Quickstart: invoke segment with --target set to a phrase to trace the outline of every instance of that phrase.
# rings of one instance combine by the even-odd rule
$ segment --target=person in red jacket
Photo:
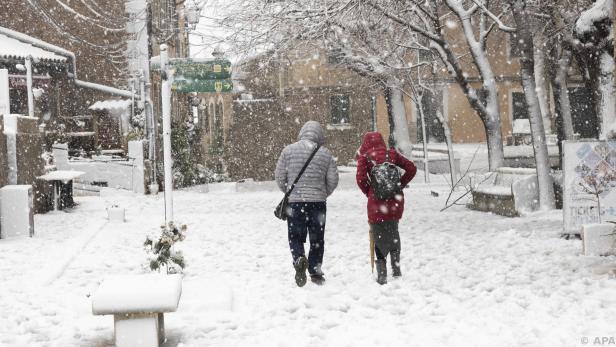
[[[415,164],[393,149],[387,149],[386,145],[381,134],[377,132],[369,132],[364,135],[362,144],[357,154],[357,166],[356,181],[362,192],[368,197],[367,212],[371,235],[374,240],[377,270],[377,282],[385,285],[387,278],[386,256],[390,253],[392,272],[395,277],[401,276],[400,263],[400,255],[401,245],[398,227],[398,223],[402,216],[404,208],[404,195],[402,191],[393,198],[386,200],[380,200],[376,198],[371,183],[370,173],[373,167],[388,161],[405,171],[400,180],[401,187],[405,187],[414,177],[417,170]]]

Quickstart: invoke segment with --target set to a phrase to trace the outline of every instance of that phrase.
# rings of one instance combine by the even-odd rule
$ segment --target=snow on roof
[[[598,0],[592,7],[582,13],[576,23],[576,27],[575,29],[578,34],[584,34],[592,32],[595,30],[594,24],[601,21],[605,19],[613,19],[613,0]]]
[[[67,57],[59,55],[53,52],[40,48],[34,46],[26,42],[26,40],[22,41],[4,34],[0,32],[0,57],[24,59],[31,55],[33,59],[48,60],[64,62],[67,61]],[[37,39],[21,34],[25,38],[27,38],[32,42],[36,41]]]
[[[125,100],[119,99],[121,100],[108,100],[98,101],[89,107],[90,110],[94,110],[119,111],[123,111],[129,108],[131,104],[131,100]]]

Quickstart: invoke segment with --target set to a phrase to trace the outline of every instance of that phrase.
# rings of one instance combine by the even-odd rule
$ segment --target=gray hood
[[[309,140],[323,146],[325,139],[325,135],[323,130],[319,122],[315,121],[309,121],[304,124],[299,133],[298,140]]]

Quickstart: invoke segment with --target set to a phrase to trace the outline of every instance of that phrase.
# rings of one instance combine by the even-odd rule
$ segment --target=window
[[[509,58],[520,58],[522,55],[522,45],[516,34],[510,34],[509,37]]]
[[[341,125],[350,123],[350,99],[348,95],[342,94],[335,94],[337,95],[332,95],[330,99],[331,103],[331,124],[337,124]]]
[[[421,99],[421,107],[423,112],[426,128],[426,134],[428,142],[437,143],[441,143],[445,141],[444,130],[442,124],[440,123],[438,115],[443,112],[443,95],[442,91],[438,91],[432,92],[428,90],[425,90]],[[418,116],[417,137],[418,141],[423,142],[423,136],[421,122],[421,118]]]
[[[512,109],[511,107],[512,113],[512,120],[523,119],[529,119],[528,109],[524,92],[512,92],[511,95],[512,99],[511,101]]]

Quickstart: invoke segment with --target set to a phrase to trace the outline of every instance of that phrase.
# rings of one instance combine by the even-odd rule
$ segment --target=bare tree
[[[537,93],[537,87],[535,77],[535,69],[533,36],[529,26],[526,24],[528,16],[528,8],[526,0],[508,0],[515,23],[517,27],[517,34],[521,48],[522,55],[520,60],[521,64],[522,83],[528,107],[537,174],[538,178],[539,198],[540,208],[544,210],[555,209],[554,193],[550,171],[550,167],[544,125]]]
[[[449,73],[459,85],[466,96],[472,108],[476,111],[482,122],[486,131],[490,170],[494,170],[503,165],[504,161],[500,113],[497,95],[496,79],[491,66],[487,49],[487,41],[488,37],[495,27],[505,31],[514,31],[500,20],[500,15],[496,15],[489,7],[493,6],[489,0],[475,0],[468,2],[457,0],[429,0],[425,1],[413,0],[400,1],[388,0],[367,0],[369,4],[402,27],[407,28],[429,41],[431,49],[435,51]],[[468,51],[470,55],[472,66],[466,66],[462,63],[458,46],[448,34],[446,28],[451,27],[458,28],[460,25],[462,30]],[[471,85],[470,78],[473,74],[473,67],[477,72],[482,84],[478,90]]]
[[[383,89],[391,124],[390,143],[407,156],[411,156],[412,148],[408,127],[407,115],[403,99],[405,84],[400,72],[414,67],[407,65],[406,56],[414,38],[407,29],[390,30],[395,24],[373,8],[356,1],[341,2],[328,0],[319,0],[307,2],[295,0],[272,4],[256,0],[244,0],[242,8],[248,10],[238,17],[233,19],[236,28],[233,37],[242,37],[237,48],[242,49],[258,47],[270,52],[270,56],[282,56],[295,49],[299,50],[306,45],[316,45],[333,58],[337,65],[351,70],[370,79]],[[252,2],[252,6],[245,5]]]
[[[613,0],[597,0],[593,5],[581,14],[575,24],[575,37],[580,41],[577,52],[578,64],[583,70],[582,76],[584,77],[586,84],[593,93],[595,110],[601,123],[600,139],[616,138],[616,121],[614,93],[614,66],[613,19]]]

